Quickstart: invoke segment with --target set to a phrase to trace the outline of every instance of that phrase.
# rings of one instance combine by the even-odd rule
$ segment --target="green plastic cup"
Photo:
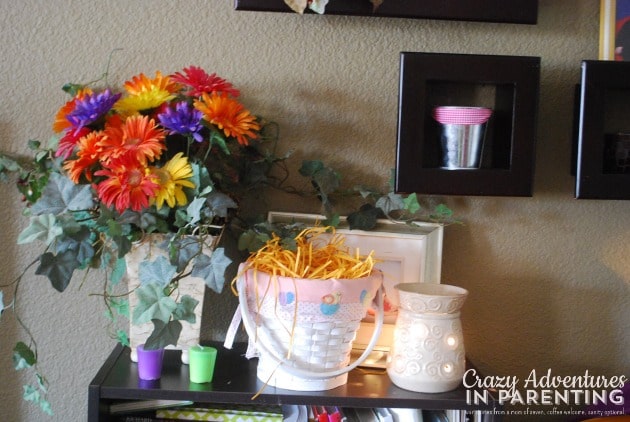
[[[206,346],[194,346],[189,349],[189,369],[190,381],[194,383],[208,383],[212,381],[215,367],[217,352],[217,348]]]

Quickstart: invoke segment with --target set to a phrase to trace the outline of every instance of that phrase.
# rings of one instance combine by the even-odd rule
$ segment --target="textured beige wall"
[[[283,149],[295,148],[296,156],[323,157],[346,170],[349,179],[385,183],[394,164],[400,51],[414,51],[541,56],[542,62],[534,198],[443,197],[467,224],[446,228],[442,280],[471,290],[463,315],[468,355],[486,372],[524,377],[534,367],[568,375],[581,374],[586,369],[606,375],[630,373],[630,314],[628,305],[630,278],[630,227],[625,219],[630,215],[630,201],[578,201],[573,198],[574,178],[569,174],[571,145],[573,88],[579,77],[580,60],[597,58],[598,2],[594,0],[540,0],[539,23],[534,26],[499,24],[235,12],[230,0],[120,0],[0,1],[1,61],[0,148],[25,152],[28,138],[48,139],[53,115],[66,96],[59,88],[67,81],[90,81],[102,73],[110,50],[123,47],[113,58],[110,80],[118,83],[139,72],[174,71],[194,63],[233,81],[243,92],[243,99],[256,112],[280,122]],[[85,294],[99,289],[94,280],[76,280],[63,296],[52,290],[44,279],[29,275],[24,286],[24,320],[30,325],[44,354],[41,367],[52,383],[51,400],[57,415],[52,420],[85,421],[88,384],[115,343],[103,335],[104,320],[96,298]],[[36,254],[32,249],[15,246],[15,238],[27,222],[20,217],[21,205],[13,187],[0,185],[4,213],[1,222],[0,275],[2,283],[16,276]],[[22,381],[11,368],[9,352],[19,334],[12,321],[3,319],[0,341],[0,420],[40,421],[40,414],[20,401]],[[316,211],[286,200],[270,205],[274,209]]]

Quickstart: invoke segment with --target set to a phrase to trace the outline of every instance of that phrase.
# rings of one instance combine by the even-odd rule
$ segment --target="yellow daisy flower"
[[[158,70],[154,79],[150,79],[142,73],[134,77],[129,81],[125,82],[124,86],[129,96],[118,101],[114,108],[121,113],[126,116],[132,115],[144,110],[149,110],[158,107],[164,103],[175,98],[174,92],[177,90],[177,84],[172,81],[170,77],[162,75]]]
[[[161,168],[153,168],[152,173],[157,177],[157,181],[159,188],[155,198],[156,207],[160,209],[163,205],[165,201],[170,208],[176,205],[185,205],[187,202],[187,198],[183,190],[184,187],[194,188],[196,186],[189,179],[193,177],[193,171],[187,157],[184,157],[182,153],[178,153]]]
[[[168,91],[163,90],[158,87],[154,87],[148,90],[140,92],[136,95],[132,95],[121,99],[114,105],[114,109],[124,116],[130,116],[145,110],[150,110],[158,107],[166,102],[177,97]]]

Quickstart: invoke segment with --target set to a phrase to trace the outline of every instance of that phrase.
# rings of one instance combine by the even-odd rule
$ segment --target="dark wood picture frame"
[[[367,0],[331,0],[326,7],[326,15],[344,15],[431,19],[492,22],[528,24],[536,24],[538,15],[538,0],[392,0],[386,0],[374,11],[371,3]],[[279,12],[293,12],[282,0],[235,0],[234,5],[236,10]]]
[[[576,176],[575,197],[579,199],[630,199],[630,168],[621,171],[611,165],[611,155],[615,161],[615,151],[611,151],[615,144],[619,131],[630,135],[630,122],[626,121],[630,109],[630,62],[614,61],[584,60],[581,65],[581,73]]]
[[[395,190],[401,193],[413,193],[452,195],[506,196],[532,196],[533,175],[540,72],[540,57],[479,55],[403,52],[400,59],[400,78]],[[453,170],[441,168],[439,146],[439,124],[432,119],[431,112],[436,105],[487,106],[494,110],[487,133],[481,167],[477,169]],[[487,91],[487,104],[470,104],[470,97],[459,97],[472,87],[474,91]]]

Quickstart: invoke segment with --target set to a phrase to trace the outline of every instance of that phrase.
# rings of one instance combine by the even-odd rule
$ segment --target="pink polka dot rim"
[[[494,111],[490,108],[480,107],[446,106],[438,106],[433,109],[433,118],[441,124],[456,124],[465,125],[482,124],[488,121]]]

